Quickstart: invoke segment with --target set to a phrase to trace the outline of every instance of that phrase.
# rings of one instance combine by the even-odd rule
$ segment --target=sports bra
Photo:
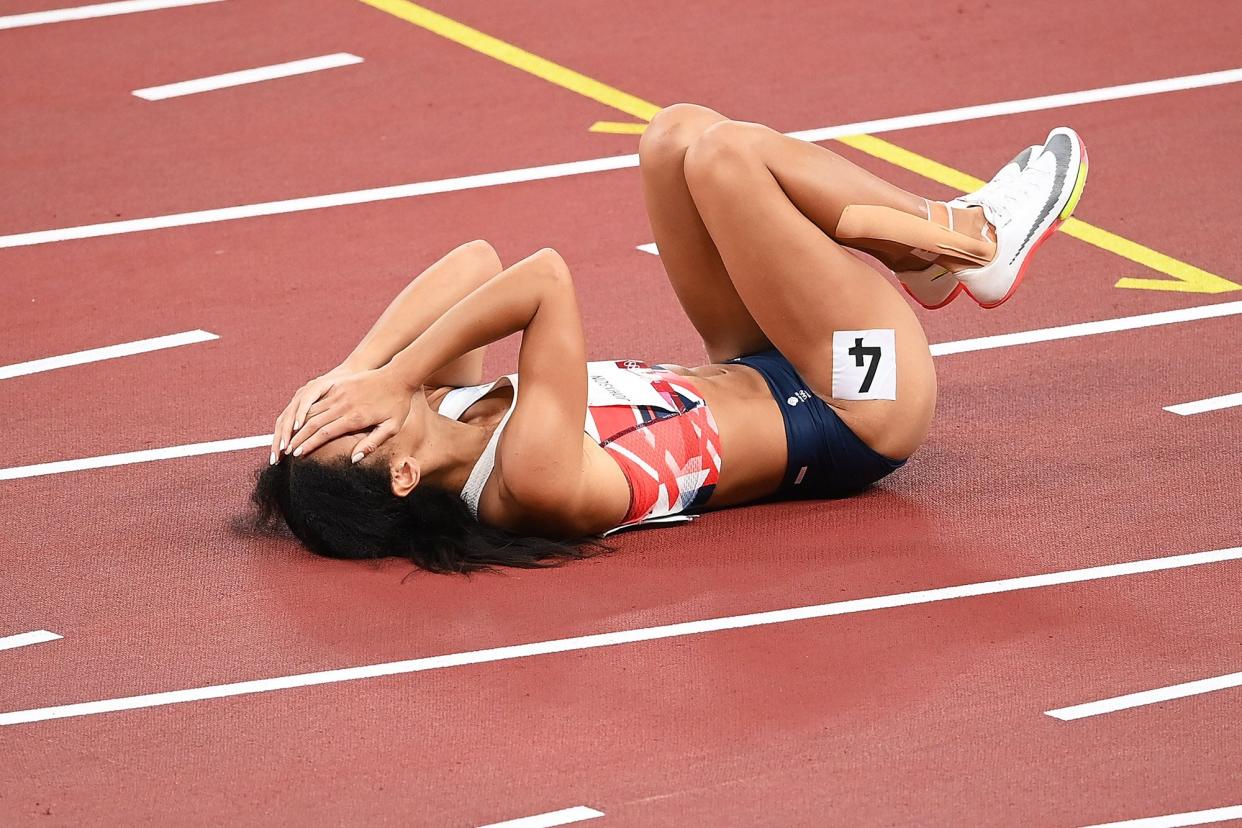
[[[658,366],[649,366],[637,360],[587,362],[588,402],[584,430],[620,467],[630,488],[630,505],[622,522],[604,534],[644,524],[682,522],[693,519],[685,513],[705,505],[716,488],[721,468],[720,433],[713,416],[691,380]],[[442,398],[437,412],[458,421],[467,409],[504,381],[513,386],[513,400],[469,476],[460,496],[477,520],[480,496],[494,468],[497,444],[516,406],[519,377],[512,373],[487,384],[453,389]]]

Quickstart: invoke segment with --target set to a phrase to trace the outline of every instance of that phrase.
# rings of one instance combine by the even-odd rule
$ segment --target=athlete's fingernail
[[[284,451],[286,448],[287,440],[282,438],[279,447],[279,451]]]
[[[299,446],[298,448],[293,451],[293,456],[296,457],[300,456],[302,452],[302,446]]]
[[[358,451],[352,455],[351,459],[352,463],[357,463],[362,460],[365,456],[364,452]]]
[[[302,422],[300,420],[295,422],[294,428],[295,432],[296,430],[300,430],[302,426]]]
[[[276,456],[275,452],[271,452],[269,459],[269,465],[276,465]]]

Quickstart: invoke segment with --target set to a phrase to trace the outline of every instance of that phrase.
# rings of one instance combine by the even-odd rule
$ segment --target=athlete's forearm
[[[392,357],[387,366],[401,381],[414,388],[427,382],[427,378],[467,354],[505,337],[524,330],[535,316],[550,292],[557,289],[556,278],[557,272],[552,259],[556,254],[549,251],[540,251],[514,265],[482,284],[446,311],[409,345]]]
[[[501,265],[496,253],[486,242],[474,241],[458,247],[431,266],[404,288],[390,304],[342,364],[355,371],[381,367],[416,339],[451,308],[500,271]],[[465,385],[481,382],[484,349],[476,349],[451,362],[424,380],[432,384]]]

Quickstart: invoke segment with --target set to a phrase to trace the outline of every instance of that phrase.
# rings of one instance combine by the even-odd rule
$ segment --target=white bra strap
[[[496,382],[483,385],[453,388],[442,397],[436,412],[452,420],[459,420],[466,410],[489,392]]]
[[[477,520],[479,516],[479,504],[483,490],[495,466],[495,459],[499,441],[503,431],[516,407],[517,388],[515,383],[514,388],[514,398],[510,406],[498,424],[481,455],[471,471],[460,495],[473,517]]]

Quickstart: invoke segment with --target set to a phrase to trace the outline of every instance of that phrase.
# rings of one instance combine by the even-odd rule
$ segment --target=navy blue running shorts
[[[812,392],[786,357],[776,350],[770,350],[730,360],[730,363],[747,365],[762,374],[781,410],[785,425],[788,453],[787,468],[780,488],[774,497],[779,499],[836,498],[857,493],[904,465],[905,460],[895,460],[880,454],[869,447],[843,422],[833,408]]]

